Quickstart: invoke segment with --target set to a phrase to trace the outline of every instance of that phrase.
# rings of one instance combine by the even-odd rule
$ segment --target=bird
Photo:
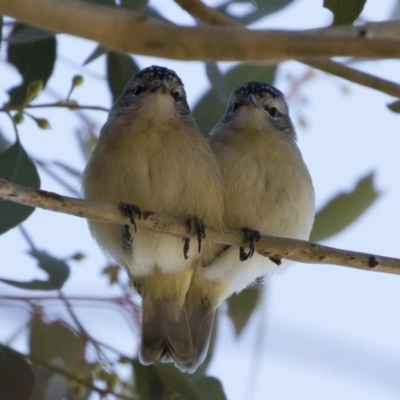
[[[219,304],[234,293],[239,293],[253,283],[284,269],[289,264],[287,260],[269,259],[254,252],[254,243],[260,234],[308,240],[312,227],[315,213],[315,196],[311,177],[296,142],[296,133],[289,115],[288,105],[282,92],[276,88],[263,82],[249,82],[239,86],[232,92],[225,114],[217,125],[210,131],[209,142],[220,164],[224,185],[224,221],[226,228],[244,231],[245,238],[249,240],[249,252],[232,247],[227,248],[209,267],[195,269],[187,297],[187,310],[194,309],[193,313],[188,313],[189,322],[193,318],[199,322],[192,333],[194,337],[200,333],[202,338],[197,362],[201,362],[206,356],[213,316]],[[202,308],[189,306],[196,303],[197,297],[191,298],[190,294],[197,291],[202,291],[205,301]]]
[[[203,225],[217,229],[223,229],[223,190],[222,177],[218,162],[209,144],[198,128],[189,108],[183,83],[175,72],[164,67],[154,65],[143,69],[132,77],[112,107],[107,120],[101,130],[98,142],[83,173],[83,194],[85,199],[106,201],[120,206],[122,211],[133,219],[139,218],[141,210],[147,210],[185,221],[198,231],[199,240],[203,234]],[[139,359],[145,365],[160,362],[173,362],[183,373],[189,369],[193,358],[193,344],[185,306],[186,296],[194,269],[199,265],[209,265],[220,253],[221,245],[203,242],[200,253],[196,241],[194,246],[189,245],[189,241],[137,227],[137,232],[131,232],[129,227],[115,224],[104,224],[89,220],[90,231],[100,247],[126,269],[134,286],[142,297],[142,326]]]

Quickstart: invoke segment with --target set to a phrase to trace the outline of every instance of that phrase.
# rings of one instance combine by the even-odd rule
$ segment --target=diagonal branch
[[[298,32],[288,31],[245,30],[226,26],[184,27],[147,17],[122,7],[112,7],[79,0],[0,0],[0,14],[10,16],[26,23],[56,32],[62,32],[94,40],[113,49],[132,53],[173,59],[213,61],[275,61],[318,56],[345,56],[391,58],[400,57],[400,42],[398,38],[400,22],[371,23],[356,27],[347,26]]]
[[[400,97],[400,85],[395,83],[358,70],[354,69],[333,61],[327,58],[319,57],[311,57],[307,58],[300,58],[296,60],[313,68],[318,69],[359,84],[385,93],[395,97]],[[236,27],[244,29],[244,27],[240,22],[221,13],[216,10],[205,5],[199,0],[175,0],[182,8],[194,17],[199,19],[204,22],[211,25],[216,25]],[[393,25],[393,21],[387,24],[394,29],[398,29],[397,25]],[[387,33],[390,37],[390,28]],[[383,31],[379,34],[383,35]]]
[[[400,259],[392,258],[369,254],[337,249],[301,240],[282,238],[270,236],[262,236],[255,246],[258,253],[275,259],[283,258],[295,261],[307,263],[340,265],[360,269],[400,274]],[[0,178],[0,198],[22,204],[81,217],[105,223],[124,224],[130,224],[129,218],[122,215],[118,206],[98,201],[91,201],[61,196],[55,193],[27,188],[17,184],[12,183],[4,178]],[[135,221],[138,227],[145,228],[163,234],[168,234],[181,238],[197,239],[197,233],[188,233],[186,223],[165,216],[144,210],[142,219]],[[247,247],[242,232],[230,230],[218,231],[211,229],[206,229],[206,241],[235,246]]]

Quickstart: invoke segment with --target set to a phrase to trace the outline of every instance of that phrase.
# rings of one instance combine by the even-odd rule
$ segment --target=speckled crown
[[[274,98],[284,97],[283,93],[274,87],[268,84],[261,82],[248,82],[238,87],[234,92],[236,95],[243,96],[247,96],[250,94],[254,94],[259,96],[257,97],[264,97],[265,95],[269,95]]]
[[[168,69],[164,67],[156,66],[152,66],[145,68],[135,75],[136,78],[141,78],[146,81],[161,80],[183,86],[183,82],[182,81],[173,70]]]

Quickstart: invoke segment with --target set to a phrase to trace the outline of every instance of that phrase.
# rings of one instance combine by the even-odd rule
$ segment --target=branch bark
[[[386,257],[370,254],[337,249],[301,240],[282,238],[270,236],[262,236],[255,246],[258,253],[275,259],[283,258],[303,263],[326,264],[340,265],[360,269],[391,273],[400,275],[400,259]],[[105,223],[124,224],[130,224],[129,218],[123,216],[118,206],[103,202],[85,200],[62,196],[55,193],[27,188],[0,177],[0,198],[22,204],[72,215]],[[142,218],[136,221],[137,226],[155,231],[162,234],[168,234],[181,238],[197,239],[197,233],[188,233],[185,223],[150,211],[142,211]],[[227,230],[222,232],[211,229],[206,229],[206,241],[237,246],[246,247],[242,232]]]
[[[354,27],[347,26],[298,32],[290,31],[253,31],[224,26],[190,27],[183,27],[146,17],[138,13],[119,7],[110,7],[77,0],[0,0],[0,14],[7,15],[26,23],[56,32],[63,32],[97,41],[111,48],[132,53],[173,59],[215,61],[276,61],[317,56],[345,56],[391,58],[400,57],[400,42],[398,38],[400,23],[386,22],[370,24]]]

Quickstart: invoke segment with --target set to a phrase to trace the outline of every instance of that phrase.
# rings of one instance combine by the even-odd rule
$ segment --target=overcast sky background
[[[400,392],[400,325],[398,312],[400,301],[400,277],[335,266],[295,264],[291,269],[268,282],[263,301],[241,338],[237,340],[227,316],[221,317],[216,350],[208,373],[221,379],[229,400],[262,399],[286,400],[291,399],[398,399]],[[301,105],[290,101],[293,120],[297,127],[300,147],[313,179],[318,208],[340,191],[352,189],[357,180],[371,172],[376,172],[375,184],[382,195],[358,222],[323,244],[335,247],[399,257],[400,195],[399,173],[400,167],[400,115],[387,110],[386,104],[394,100],[386,95],[316,71],[316,76],[301,87],[301,94],[307,101]],[[81,263],[71,263],[73,273],[64,288],[67,294],[97,296],[118,293],[98,274],[106,261],[91,239],[85,221],[74,217],[37,210],[24,225],[39,249],[47,249],[57,257],[65,257],[79,250],[88,255]],[[85,78],[84,87],[76,89],[72,97],[82,104],[110,106],[110,93],[101,78],[105,75],[104,56],[80,71],[79,67],[96,45],[92,42],[58,35],[58,61],[47,90],[37,102],[54,101],[54,93],[64,96],[68,92],[72,76],[81,72]],[[69,110],[38,110],[34,115],[49,118],[52,130],[38,130],[33,122],[27,120],[20,128],[21,142],[32,157],[44,160],[61,160],[83,170],[84,162],[73,131],[79,127],[79,120]],[[135,347],[135,338],[119,314],[106,309],[76,309],[88,329],[97,339],[109,342],[131,355]],[[17,228],[0,237],[0,276],[24,280],[45,277],[25,251],[30,249]],[[331,14],[321,6],[322,1],[298,0],[291,6],[256,24],[257,28],[301,29],[325,26],[331,21]],[[209,84],[202,64],[137,57],[141,68],[156,63],[174,69],[184,81],[191,107],[206,90]],[[28,314],[15,307],[0,307],[0,340],[6,339],[20,327]],[[399,60],[357,63],[356,67],[390,80],[399,82]],[[362,15],[364,21],[378,21],[388,18],[395,6],[395,1],[369,0]],[[287,75],[300,79],[308,68],[296,62],[287,62],[280,65],[276,86],[287,94],[292,84]],[[150,3],[177,22],[192,24],[193,20],[172,1],[157,0]],[[0,63],[0,103],[7,101],[5,90],[18,83],[20,78],[11,66]],[[42,188],[68,195],[67,190],[42,172]],[[0,115],[0,129],[10,141],[14,141],[13,131],[5,115]],[[0,283],[0,294],[32,294]],[[106,112],[89,112],[102,126],[106,118]],[[26,350],[26,337],[22,334],[15,343],[20,350]],[[61,309],[54,307],[47,312],[49,320],[60,315]],[[307,120],[307,128],[303,129],[297,121],[300,114]],[[74,181],[73,186],[80,191],[80,182]],[[220,64],[223,70],[231,64]],[[0,52],[4,61],[4,46]]]

